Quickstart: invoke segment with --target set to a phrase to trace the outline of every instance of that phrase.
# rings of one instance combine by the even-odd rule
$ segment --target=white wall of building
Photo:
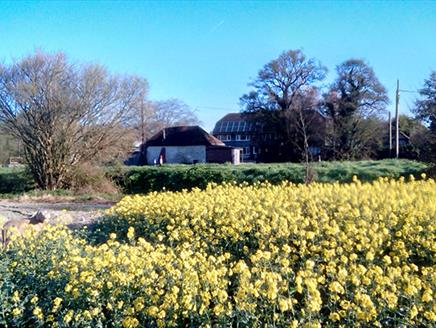
[[[161,152],[162,148],[165,148],[166,163],[192,163],[195,161],[199,163],[206,163],[206,146],[202,145],[197,146],[164,146],[166,147],[158,146],[151,146],[147,147],[147,164],[153,165],[155,160],[159,164],[159,155]]]

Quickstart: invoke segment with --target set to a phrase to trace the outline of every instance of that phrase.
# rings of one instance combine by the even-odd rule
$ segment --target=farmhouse
[[[229,113],[220,119],[216,124],[212,133],[216,138],[222,141],[227,145],[233,147],[237,147],[242,149],[242,157],[245,162],[255,161],[258,162],[266,162],[283,161],[282,154],[291,150],[283,142],[283,138],[277,132],[275,127],[268,126],[263,122],[252,120],[247,114],[235,113]],[[321,150],[325,143],[325,130],[328,122],[325,116],[319,110],[306,110],[303,113],[307,126],[308,132],[311,136],[310,140],[309,149],[310,153],[314,156],[320,156]],[[285,160],[291,160],[288,156]]]
[[[252,161],[256,160],[258,147],[254,141],[254,138],[256,131],[253,123],[245,119],[241,113],[229,113],[219,120],[216,124],[212,133],[215,137],[224,142],[227,146],[237,147],[242,149],[242,156],[244,161]]]
[[[140,149],[144,164],[150,165],[164,163],[182,163],[186,164],[205,163],[224,163],[229,162],[235,164],[240,164],[240,149],[235,147],[227,146],[221,141],[208,133],[199,126],[178,126],[163,129],[143,144]]]

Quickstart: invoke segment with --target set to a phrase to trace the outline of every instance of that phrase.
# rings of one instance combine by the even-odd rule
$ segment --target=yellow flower
[[[135,229],[133,227],[129,227],[128,230],[127,237],[129,240],[133,240],[135,236]]]
[[[12,315],[15,317],[17,317],[21,315],[22,314],[22,310],[18,308],[14,308],[12,311]]]
[[[417,315],[418,314],[418,310],[416,306],[417,305],[413,305],[410,311],[410,319],[414,319]]]
[[[214,323],[229,325],[232,321],[241,324],[239,314],[256,322],[268,322],[276,326],[318,326],[323,323],[341,327],[339,323],[349,326],[377,326],[375,319],[398,309],[400,300],[407,299],[413,302],[408,311],[409,323],[430,326],[435,315],[434,288],[436,273],[434,267],[410,263],[414,254],[426,256],[436,251],[434,243],[436,227],[433,219],[436,215],[436,182],[432,179],[416,181],[400,181],[381,179],[372,183],[328,184],[315,183],[308,185],[258,183],[254,186],[230,184],[209,186],[206,190],[154,193],[143,195],[127,196],[111,209],[112,217],[106,222],[108,231],[118,231],[109,235],[109,240],[97,245],[77,236],[64,227],[48,227],[37,236],[31,235],[18,238],[2,256],[11,257],[7,268],[16,285],[4,302],[10,319],[19,322],[35,322],[35,317],[47,326],[88,326],[100,321],[103,326],[107,324],[106,311],[114,320],[113,325],[128,327],[144,326],[143,320],[151,320],[159,327],[174,327],[183,322],[194,322],[201,326]],[[34,295],[32,290],[40,290],[40,283],[50,284],[51,293]],[[34,279],[18,279],[24,272],[31,274]],[[130,227],[126,232],[113,227]],[[29,311],[22,310],[26,304],[31,306]],[[320,309],[331,309],[329,315]]]
[[[43,319],[43,314],[41,308],[37,306],[33,309],[32,313],[38,320],[42,321]]]
[[[74,311],[70,310],[65,314],[63,319],[66,324],[67,324],[72,320],[74,313]]]
[[[291,308],[292,304],[292,302],[290,302],[286,299],[280,299],[279,302],[279,308],[281,312],[285,312],[289,310]]]
[[[433,301],[432,293],[431,290],[426,290],[423,295],[422,297],[422,301],[428,303],[432,301]]]
[[[15,302],[19,302],[20,298],[18,291],[14,291],[12,298],[12,301]]]
[[[333,321],[338,321],[340,320],[340,316],[337,312],[333,312],[329,315],[329,319]]]
[[[124,318],[124,320],[122,322],[122,326],[125,328],[134,328],[139,326],[139,322],[136,318],[128,316],[129,317]]]

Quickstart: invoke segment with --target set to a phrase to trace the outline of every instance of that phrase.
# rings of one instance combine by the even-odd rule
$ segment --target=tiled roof
[[[242,115],[241,113],[230,113],[228,114],[227,114],[222,118],[217,122],[230,121],[238,121],[243,120]]]
[[[150,146],[191,146],[195,145],[216,146],[224,146],[225,144],[221,141],[208,133],[199,126],[179,126],[175,127],[166,128],[162,130],[145,142],[145,147]]]

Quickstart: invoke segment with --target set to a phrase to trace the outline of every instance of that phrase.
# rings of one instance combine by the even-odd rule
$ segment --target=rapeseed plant
[[[436,182],[431,179],[401,179],[397,181],[385,179],[365,184],[355,178],[351,184],[323,184],[297,185],[286,183],[279,185],[262,184],[237,186],[233,184],[211,185],[205,190],[154,193],[126,197],[110,210],[107,218],[100,223],[100,228],[106,237],[102,243],[92,243],[61,226],[47,227],[38,234],[30,231],[25,238],[16,238],[0,255],[0,324],[4,326],[64,326],[79,327],[102,326],[139,327],[212,326],[266,326],[289,327],[352,326],[433,326],[436,320],[436,271],[434,259],[436,248]]]

